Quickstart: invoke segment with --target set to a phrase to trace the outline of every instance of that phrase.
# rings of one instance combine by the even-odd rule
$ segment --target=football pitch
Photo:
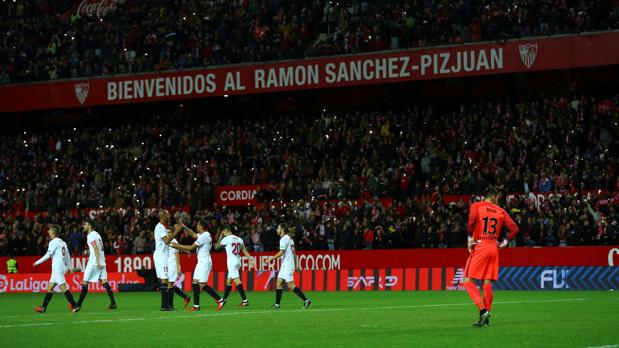
[[[356,347],[494,347],[574,347],[619,346],[619,292],[541,292],[495,291],[495,303],[490,327],[477,328],[470,325],[476,320],[477,311],[465,292],[369,292],[327,292],[307,293],[314,302],[308,310],[301,310],[302,302],[291,292],[284,292],[281,311],[270,310],[274,293],[247,293],[252,306],[245,308],[238,307],[239,296],[233,292],[227,305],[221,312],[216,312],[214,302],[205,294],[201,295],[202,312],[183,311],[181,298],[175,297],[176,312],[162,312],[158,310],[160,298],[158,293],[117,293],[118,310],[107,310],[108,300],[106,295],[89,293],[80,313],[69,313],[63,294],[55,294],[46,314],[39,314],[32,310],[42,302],[43,294],[0,294],[0,347],[90,347],[94,346],[173,347],[260,347],[271,346]]]

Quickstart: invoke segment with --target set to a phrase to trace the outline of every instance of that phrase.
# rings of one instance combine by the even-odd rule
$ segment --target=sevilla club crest
[[[88,96],[89,92],[89,82],[84,82],[82,83],[75,83],[74,88],[75,94],[80,104],[84,104]]]
[[[522,63],[529,69],[532,67],[535,61],[538,49],[538,45],[536,42],[535,44],[527,43],[529,44],[519,45],[519,52]]]

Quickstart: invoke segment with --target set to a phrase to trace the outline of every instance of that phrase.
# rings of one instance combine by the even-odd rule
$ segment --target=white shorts
[[[286,282],[293,282],[294,280],[294,271],[293,269],[283,268],[279,271],[277,278],[282,279]]]
[[[154,261],[157,278],[162,279],[168,279],[168,265],[167,256],[165,257],[161,257],[157,255],[153,256]]]
[[[232,264],[227,264],[228,274],[227,273],[227,278],[231,279],[235,279],[240,277],[239,271],[240,269],[240,264],[238,263],[230,263]]]
[[[168,278],[169,282],[173,283],[177,280],[178,276],[176,261],[172,262],[170,261],[168,265]]]
[[[193,279],[197,280],[200,283],[204,283],[208,282],[208,281],[212,266],[212,262],[205,262],[201,263],[199,261],[195,268],[193,276]]]
[[[98,281],[103,279],[107,280],[107,273],[105,265],[104,266],[101,270],[97,268],[96,264],[90,264],[92,265],[87,265],[84,271],[83,281],[90,282],[98,282]]]
[[[56,284],[57,285],[66,284],[66,279],[65,281],[64,273],[58,273],[52,272],[51,275],[50,279],[50,283]]]

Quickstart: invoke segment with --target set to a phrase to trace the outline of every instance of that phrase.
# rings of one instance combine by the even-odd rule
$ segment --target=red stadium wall
[[[468,253],[466,249],[455,248],[451,249],[406,249],[319,251],[298,251],[299,265],[302,270],[339,270],[362,269],[411,268],[462,267],[466,261]],[[500,251],[500,265],[504,267],[545,266],[619,266],[619,247],[605,246],[592,246],[590,247],[555,247],[533,248],[508,248]],[[106,260],[108,272],[133,272],[139,269],[153,268],[152,255],[107,255]],[[20,273],[48,273],[52,270],[49,262],[34,269],[31,265],[40,257],[34,256],[19,256],[17,259]],[[259,271],[270,271],[278,269],[278,265],[265,263],[266,258],[274,253],[253,253]],[[213,252],[212,256],[213,264],[213,272],[226,272],[226,258],[224,252]],[[184,271],[192,271],[196,262],[195,254],[181,254],[181,266]],[[87,256],[72,257],[73,269],[83,269],[87,261]],[[0,257],[0,273],[6,273],[6,257]],[[247,272],[249,264],[247,258],[242,257],[242,270]]]
[[[305,291],[371,291],[424,290],[460,290],[459,284],[462,279],[462,269],[454,267],[435,267],[433,268],[411,268],[359,269],[337,270],[305,270],[295,274],[295,284]],[[251,271],[240,274],[245,288],[251,291],[270,291],[275,290],[276,271],[266,271],[260,272]],[[214,272],[210,277],[209,284],[219,292],[225,289],[226,272]],[[185,276],[184,289],[187,291],[191,290],[191,272],[186,272]]]
[[[619,32],[572,35],[544,38],[531,38],[498,43],[485,43],[351,55],[268,63],[216,67],[205,69],[170,72],[45,82],[16,85],[0,86],[0,112],[15,112],[37,110],[97,106],[234,95],[354,86],[422,80],[565,69],[619,64]]]
[[[467,257],[466,249],[409,249],[405,250],[384,250],[320,251],[299,252],[299,265],[303,271],[295,274],[295,281],[305,291],[422,290],[459,290],[462,277],[462,269]],[[548,280],[550,288],[560,289],[565,282],[561,280],[568,272],[579,275],[571,281],[582,289],[598,289],[619,287],[619,247],[605,246],[586,247],[510,248],[500,251],[501,272],[509,276],[504,280],[508,289],[544,289],[544,282]],[[0,274],[0,292],[43,292],[49,279],[49,262],[33,270],[32,264],[38,257],[17,257],[21,274]],[[143,279],[137,276],[135,270],[152,267],[152,255],[137,255],[119,256],[113,255],[106,258],[110,282],[116,290],[118,283],[143,283]],[[258,291],[268,291],[273,289],[278,265],[269,265],[264,262],[270,253],[254,253],[259,270],[248,269],[248,260],[243,258],[242,280],[247,290]],[[219,252],[213,254],[213,271],[208,283],[219,290],[223,290],[225,282],[225,255]],[[185,277],[183,288],[191,290],[191,274],[196,262],[195,255],[183,255],[181,259]],[[82,273],[78,272],[65,276],[72,291],[79,291]],[[82,269],[87,259],[83,257],[72,257],[73,268]],[[98,285],[91,284],[91,291],[102,291]],[[578,284],[580,278],[591,281],[586,284]],[[5,266],[7,257],[1,257],[0,261]],[[609,276],[599,277],[603,273]]]

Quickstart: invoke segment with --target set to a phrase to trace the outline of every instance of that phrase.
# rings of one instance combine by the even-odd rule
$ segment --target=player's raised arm
[[[180,231],[182,228],[182,226],[177,224],[177,225],[174,226],[174,229],[170,229],[166,230],[168,231],[167,235],[162,238],[164,242],[164,243],[169,245],[170,243],[176,236]]]
[[[182,230],[186,233],[191,237],[194,238],[198,238],[198,234],[196,233],[192,230],[183,224],[181,224],[182,228]]]
[[[189,245],[183,245],[175,243],[171,243],[170,246],[171,247],[178,250],[183,251],[191,252],[197,249],[198,245],[194,243],[195,244]]]

